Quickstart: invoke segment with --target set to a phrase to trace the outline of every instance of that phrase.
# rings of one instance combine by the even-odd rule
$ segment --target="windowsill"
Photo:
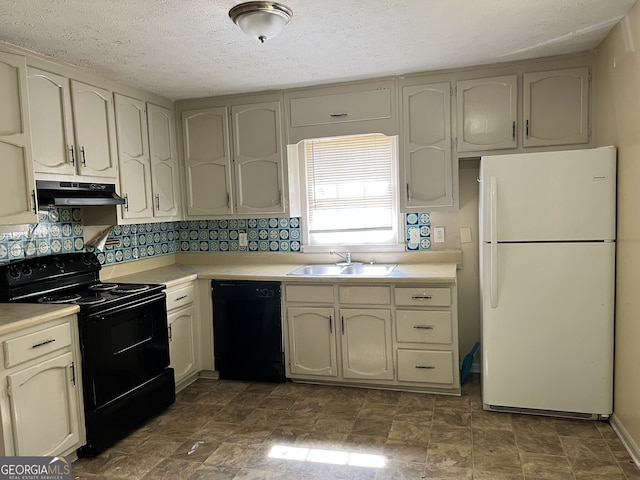
[[[331,251],[337,251],[342,252],[348,250],[353,253],[362,252],[404,252],[406,249],[404,244],[390,245],[378,245],[373,244],[369,245],[335,245],[331,246],[319,245],[301,245],[301,253],[328,253]]]

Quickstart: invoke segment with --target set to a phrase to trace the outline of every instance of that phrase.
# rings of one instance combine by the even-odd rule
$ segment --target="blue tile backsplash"
[[[118,225],[113,228],[103,252],[96,252],[100,261],[104,265],[137,260],[143,258],[180,252],[301,252],[301,229],[299,217],[286,218],[259,218],[187,221]],[[6,263],[12,260],[77,251],[91,251],[93,247],[85,246],[84,229],[82,223],[82,210],[78,208],[65,208],[49,207],[39,210],[39,224],[30,225],[27,232],[0,233],[0,263]],[[406,246],[409,251],[427,250],[431,249],[430,226],[430,213],[419,213],[405,214]],[[409,240],[413,229],[419,229],[419,243],[414,243]],[[247,246],[240,246],[240,238],[243,233],[247,238]]]

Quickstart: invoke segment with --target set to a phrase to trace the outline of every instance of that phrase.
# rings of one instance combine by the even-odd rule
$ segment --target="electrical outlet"
[[[445,241],[445,227],[434,227],[432,231],[432,239],[434,243],[444,243]]]
[[[248,234],[244,232],[240,232],[239,235],[239,246],[242,247],[246,247],[248,244],[247,235]]]

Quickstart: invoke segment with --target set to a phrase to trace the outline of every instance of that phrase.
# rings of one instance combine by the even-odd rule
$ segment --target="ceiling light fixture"
[[[233,22],[238,25],[243,32],[251,37],[256,38],[263,43],[279,34],[287,23],[289,22],[293,14],[290,8],[278,3],[262,1],[252,1],[239,4],[229,10],[229,15]]]

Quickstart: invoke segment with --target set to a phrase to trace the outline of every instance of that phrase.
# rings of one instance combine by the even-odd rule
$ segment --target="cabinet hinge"
[[[70,367],[71,371],[71,381],[74,386],[76,385],[75,365],[73,361],[72,362]]]
[[[453,96],[454,92],[454,89],[451,85],[450,87],[450,96]]]
[[[587,134],[588,138],[590,138],[592,134],[591,128],[587,128]]]

